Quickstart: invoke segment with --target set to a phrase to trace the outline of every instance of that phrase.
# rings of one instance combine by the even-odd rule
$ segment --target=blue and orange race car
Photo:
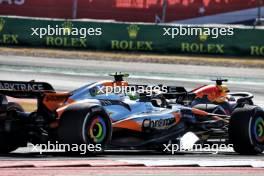
[[[131,85],[122,78],[127,75],[119,74],[114,74],[114,80],[105,80],[89,84],[71,92],[56,92],[50,84],[42,82],[36,82],[0,81],[0,153],[8,153],[29,143],[37,144],[51,142],[58,142],[62,144],[87,144],[100,145],[102,150],[110,148],[113,149],[127,148],[140,149],[161,149],[164,144],[175,143],[187,133],[192,132],[200,137],[201,141],[206,143],[211,139],[218,139],[227,144],[232,144],[235,151],[241,154],[255,154],[262,153],[264,149],[264,111],[257,106],[245,104],[234,109],[231,114],[218,113],[217,111],[211,112],[205,109],[189,105],[186,105],[181,102],[169,103],[166,101],[173,98],[179,99],[183,94],[183,88],[175,87],[167,87],[170,91],[166,92],[162,92],[151,90],[151,96],[144,91],[136,95],[127,94],[123,92],[103,92],[110,87],[126,87],[133,86],[136,90],[140,85]],[[8,102],[6,96],[18,98],[33,98],[37,99],[37,109],[33,112],[24,112],[20,105],[12,102]]]

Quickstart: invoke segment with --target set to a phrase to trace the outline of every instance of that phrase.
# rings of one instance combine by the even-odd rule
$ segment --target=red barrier
[[[78,5],[77,18],[109,19],[114,19],[120,21],[129,21],[154,22],[155,18],[155,14],[161,16],[162,10],[162,4],[163,0],[78,0]],[[166,20],[167,22],[211,15],[218,14],[257,7],[258,4],[258,0],[168,0]],[[25,16],[40,17],[63,18],[72,18],[72,8],[73,0],[0,0],[0,15],[14,15]]]

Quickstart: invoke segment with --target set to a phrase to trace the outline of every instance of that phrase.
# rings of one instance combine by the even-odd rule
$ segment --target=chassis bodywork
[[[55,92],[51,85],[47,83],[35,82],[23,82],[1,81],[2,89],[0,90],[1,98],[1,105],[0,134],[4,135],[15,136],[13,140],[20,139],[18,143],[11,144],[17,147],[24,145],[29,142],[34,143],[41,143],[49,141],[58,141],[64,143],[91,143],[95,144],[100,143],[106,148],[137,148],[141,149],[150,148],[157,148],[172,141],[176,141],[189,131],[196,133],[202,141],[207,142],[211,139],[218,139],[227,143],[233,143],[240,149],[240,143],[233,140],[237,134],[236,128],[232,128],[234,132],[230,133],[230,115],[209,112],[177,102],[184,93],[179,91],[179,88],[175,87],[176,92],[172,93],[164,94],[149,98],[144,95],[135,100],[131,100],[127,95],[114,93],[112,94],[98,93],[99,87],[122,85],[128,86],[128,83],[121,79],[113,81],[101,81],[87,85],[71,92]],[[8,103],[6,100],[6,96],[18,98],[36,98],[38,101],[38,109],[34,112],[21,112],[14,110],[7,111]],[[252,133],[250,138],[254,138],[256,142],[251,141],[249,153],[258,153],[263,151],[263,146],[262,135]],[[168,99],[176,98],[176,103],[167,104],[169,106],[159,107],[153,105],[153,100],[162,97]],[[259,114],[256,118],[260,120],[256,127],[262,129],[263,113],[258,108]],[[249,128],[256,128],[253,124],[243,124]],[[241,153],[246,153],[246,150],[235,150]],[[256,107],[251,107],[250,111],[255,111]],[[191,96],[187,93],[186,96]],[[234,116],[237,116],[235,112]]]

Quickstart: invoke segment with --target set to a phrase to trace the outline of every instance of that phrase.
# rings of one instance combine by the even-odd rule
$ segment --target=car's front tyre
[[[259,154],[263,152],[264,148],[264,112],[260,107],[254,106],[246,105],[242,108],[238,108],[233,112],[230,120],[229,129],[229,137],[230,141],[233,145],[234,150],[238,153],[243,154],[250,155]]]

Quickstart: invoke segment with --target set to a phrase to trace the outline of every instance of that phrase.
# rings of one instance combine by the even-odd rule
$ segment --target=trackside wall
[[[234,35],[230,36],[220,36],[217,38],[207,35],[200,35],[196,36],[192,35],[178,36],[174,36],[174,38],[164,34],[164,28],[179,28],[180,26],[161,25],[141,23],[121,23],[110,21],[76,20],[49,19],[39,18],[31,18],[4,16],[0,16],[0,45],[13,46],[13,45],[35,47],[60,48],[71,48],[95,50],[120,51],[137,51],[161,53],[180,54],[199,54],[222,55],[245,56],[264,56],[264,29],[256,29],[252,27],[234,27]],[[54,27],[67,28],[70,32],[72,28],[101,28],[101,35],[89,35],[85,38],[79,38],[82,36],[65,35],[61,36],[53,35],[46,35],[41,38],[36,35],[32,35],[32,28],[47,28],[48,25]],[[198,26],[203,28],[206,26]],[[231,26],[223,26],[227,28]],[[215,27],[214,25],[209,28]]]

